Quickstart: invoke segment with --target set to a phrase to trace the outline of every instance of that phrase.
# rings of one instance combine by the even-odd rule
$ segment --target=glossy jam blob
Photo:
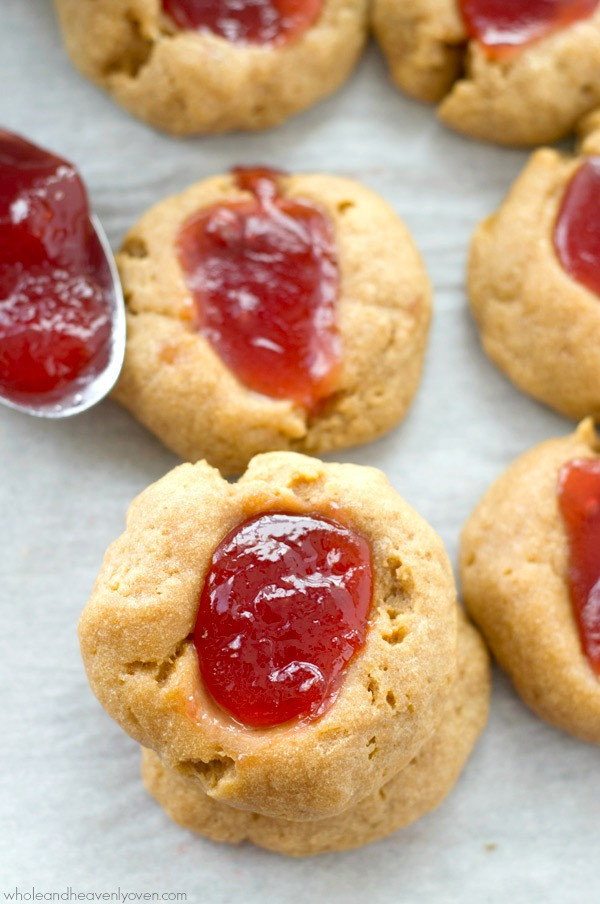
[[[162,0],[163,9],[176,25],[182,29],[198,31],[209,31],[222,37],[233,43],[244,44],[271,44],[280,46],[298,37],[313,24],[321,13],[323,0]]]
[[[110,306],[110,274],[100,245],[90,222],[87,195],[80,177],[71,164],[10,133],[0,130],[0,392],[10,398],[45,396],[101,371],[108,361],[111,329]]]
[[[582,459],[572,461],[564,466],[560,475],[558,492],[560,509],[566,526],[569,543],[570,559],[569,574],[570,594],[583,648],[593,670],[600,678],[600,459]]]
[[[600,0],[459,0],[464,21],[469,35],[487,48],[491,54],[501,56],[592,15],[597,8]]]
[[[568,187],[564,197],[557,221],[554,238],[556,251],[563,267],[573,278],[600,296],[600,157],[591,157],[580,166]]]
[[[237,170],[238,186],[254,195],[246,201],[219,204],[192,217],[183,226],[178,237],[178,256],[195,302],[195,324],[236,377],[249,388],[272,397],[290,399],[310,410],[335,390],[341,364],[341,345],[336,323],[339,276],[333,228],[328,216],[312,202],[280,196],[276,173],[265,170]]]
[[[337,522],[314,515],[271,513],[253,517],[230,532],[217,548],[202,593],[194,637],[203,681],[215,700],[238,721],[250,726],[274,726],[298,717],[313,719],[322,714],[335,699],[350,660],[365,641],[372,591],[371,551],[366,540]]]

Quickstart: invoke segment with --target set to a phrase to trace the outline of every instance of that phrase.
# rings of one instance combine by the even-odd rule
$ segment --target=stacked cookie
[[[348,848],[369,842],[417,819],[443,799],[455,782],[485,722],[489,695],[488,658],[476,633],[458,613],[452,571],[439,538],[374,469],[323,463],[291,452],[258,456],[234,486],[205,463],[180,466],[147,490],[131,505],[126,532],[110,547],[80,624],[82,650],[91,686],[108,712],[144,747],[143,775],[148,788],[176,821],[208,837],[225,841],[249,840],[275,850],[298,855]],[[371,593],[363,642],[346,663],[339,685],[317,708],[281,724],[243,724],[237,704],[251,681],[256,693],[271,695],[301,657],[303,668],[315,671],[306,648],[258,688],[256,666],[244,672],[256,613],[224,648],[230,650],[228,664],[219,668],[223,689],[208,688],[205,649],[198,640],[214,629],[199,604],[210,585],[219,546],[251,519],[282,515],[324,518],[361,538],[370,551]],[[342,576],[326,579],[310,565],[307,586],[324,588],[319,606],[334,594]],[[268,565],[265,577],[254,597],[257,607],[266,595],[282,600]],[[300,608],[292,601],[283,629],[287,643],[299,643],[293,620]],[[280,636],[273,634],[273,608],[260,641],[277,650]],[[228,699],[226,685],[230,667],[243,670]],[[230,611],[235,567],[228,559],[227,606]],[[280,548],[269,541],[267,559],[271,564],[280,561]],[[295,553],[294,586],[306,563]],[[278,535],[287,550],[295,541],[292,530]],[[222,614],[225,596],[219,590],[214,599]],[[292,688],[295,696],[308,690],[305,682]],[[338,556],[335,547],[327,554],[329,564]]]

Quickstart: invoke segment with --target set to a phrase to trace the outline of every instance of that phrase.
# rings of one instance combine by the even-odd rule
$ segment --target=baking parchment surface
[[[141,786],[138,748],[99,707],[88,687],[78,651],[75,624],[92,586],[105,546],[123,530],[126,506],[140,490],[176,464],[176,459],[117,405],[110,401],[68,422],[45,422],[0,409],[0,651],[2,732],[0,746],[0,894],[71,894],[181,893],[201,904],[324,902],[452,904],[556,904],[600,900],[600,751],[542,724],[519,700],[505,678],[496,671],[490,723],[453,793],[437,811],[387,840],[354,852],[295,862],[247,845],[230,848],[199,839],[174,825]],[[114,247],[147,206],[197,180],[239,163],[265,163],[295,171],[329,171],[359,179],[389,200],[414,233],[436,288],[435,315],[423,383],[408,419],[386,439],[338,457],[383,468],[399,492],[440,532],[455,562],[460,528],[485,487],[517,454],[541,440],[568,432],[573,426],[518,392],[486,360],[468,312],[463,285],[468,240],[477,221],[495,209],[528,154],[470,142],[442,128],[430,108],[408,101],[392,88],[378,50],[372,46],[343,91],[282,127],[267,133],[181,141],[162,136],[130,117],[73,70],[64,53],[49,0],[2,0],[0,7],[0,123],[77,162]]]

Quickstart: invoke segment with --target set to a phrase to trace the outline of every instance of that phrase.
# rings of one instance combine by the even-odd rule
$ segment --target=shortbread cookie
[[[114,396],[181,457],[192,461],[204,458],[225,473],[240,473],[255,453],[285,449],[316,454],[373,440],[404,417],[419,383],[431,315],[431,286],[410,234],[384,201],[354,181],[326,175],[289,176],[262,170],[245,170],[204,181],[152,208],[131,231],[118,258],[128,310],[128,341],[124,368]]]
[[[375,0],[373,11],[374,30],[388,61],[393,79],[398,87],[420,100],[441,103],[438,114],[447,125],[470,136],[502,144],[526,146],[555,141],[572,131],[581,117],[600,104],[600,9],[596,0],[562,0],[495,3],[490,5],[499,22],[491,28],[489,2],[478,0]],[[510,20],[521,20],[521,26],[511,29]]]
[[[127,530],[109,549],[79,627],[82,652],[91,686],[104,707],[134,739],[157,752],[166,766],[194,775],[212,800],[268,816],[307,821],[339,813],[379,788],[409,763],[440,724],[456,668],[456,594],[452,571],[440,539],[418,515],[397,496],[381,472],[371,468],[330,464],[292,453],[273,453],[257,457],[237,484],[230,484],[204,462],[178,467],[139,496],[128,512]],[[335,529],[329,541],[293,524],[282,527],[281,516],[328,520],[349,532],[341,546]],[[373,585],[366,613],[358,614],[356,591],[367,575]],[[278,725],[270,716],[271,705],[288,716],[287,705],[299,703],[298,716]],[[242,534],[262,515],[275,533]],[[322,656],[345,660],[333,684]],[[357,558],[357,544],[369,550],[370,565]],[[317,620],[310,615],[322,587]],[[336,626],[341,614],[350,621],[346,628]],[[312,694],[323,686],[326,692],[320,700]]]
[[[507,670],[524,700],[536,713],[553,724],[585,740],[600,744],[600,608],[598,597],[600,570],[600,445],[591,421],[583,422],[574,435],[540,444],[513,463],[486,493],[462,532],[461,575],[465,603],[501,665]]]
[[[367,0],[306,0],[294,4],[273,0],[251,5],[223,0],[204,5],[192,0],[55,0],[67,49],[77,69],[107,91],[127,110],[159,129],[178,135],[225,132],[234,129],[255,130],[275,126],[338,89],[350,74],[363,47],[367,29]]]
[[[401,772],[380,788],[339,815],[310,822],[295,822],[242,811],[215,801],[206,794],[198,780],[172,768],[165,767],[155,751],[144,749],[142,759],[142,775],[147,788],[175,822],[215,841],[237,843],[247,840],[262,847],[292,856],[304,856],[358,847],[376,840],[412,823],[440,804],[453,787],[487,719],[490,684],[488,658],[483,644],[475,629],[461,618],[458,639],[458,668],[451,695],[439,727],[433,736]]]
[[[469,264],[468,287],[471,307],[487,354],[520,389],[568,416],[579,419],[590,414],[600,417],[600,236],[596,224],[600,193],[600,158],[570,158],[547,149],[535,153],[498,211],[479,226],[472,240]]]

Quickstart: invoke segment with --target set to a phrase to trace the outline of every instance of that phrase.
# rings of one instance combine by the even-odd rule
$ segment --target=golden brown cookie
[[[470,39],[457,0],[375,0],[372,13],[374,31],[386,56],[394,83],[410,95],[427,102],[440,102],[439,117],[449,126],[472,137],[502,144],[524,146],[553,142],[573,131],[579,119],[600,103],[600,8],[591,16],[524,46],[511,54],[495,59],[479,41]]]
[[[284,46],[233,43],[216,33],[181,30],[163,11],[160,0],[55,0],[67,50],[78,70],[108,92],[127,110],[159,129],[178,135],[225,132],[233,129],[256,130],[274,126],[337,90],[350,74],[363,47],[367,29],[367,0],[323,0],[322,11],[314,23]]]
[[[600,678],[595,674],[582,647],[569,589],[570,560],[569,541],[558,497],[559,480],[563,466],[574,460],[598,459],[600,445],[589,420],[582,423],[574,435],[542,443],[516,460],[487,491],[464,528],[461,549],[461,581],[466,607],[488,642],[495,656],[511,677],[524,701],[540,716],[555,725],[585,740],[600,744]]]
[[[468,289],[471,308],[479,329],[485,351],[492,360],[520,389],[569,417],[579,419],[589,415],[600,416],[600,296],[568,272],[557,254],[556,237],[557,222],[569,184],[586,159],[567,157],[547,148],[535,153],[497,212],[479,225],[472,239],[468,271]]]
[[[142,777],[147,788],[175,822],[212,840],[233,843],[247,840],[262,847],[292,856],[304,856],[353,848],[372,842],[412,823],[439,805],[453,787],[487,719],[490,684],[488,658],[483,643],[474,628],[461,617],[459,623],[457,672],[449,701],[438,729],[406,767],[383,786],[339,815],[310,822],[299,822],[272,818],[233,808],[209,798],[198,780],[172,768],[165,767],[155,751],[144,749],[142,759]]]
[[[456,668],[456,592],[451,568],[441,541],[428,525],[396,494],[380,471],[362,466],[330,464],[289,452],[257,456],[237,484],[230,484],[204,462],[176,468],[134,500],[128,514],[126,532],[110,546],[79,625],[82,653],[91,687],[109,714],[137,741],[158,753],[166,766],[194,775],[212,800],[272,817],[309,820],[337,814],[378,789],[409,763],[440,724]],[[193,633],[205,576],[216,547],[234,526],[261,512],[301,512],[336,517],[369,542],[373,565],[373,594],[365,645],[350,662],[336,700],[317,721],[253,729],[232,721],[211,699],[201,682]]]
[[[581,153],[587,155],[600,155],[600,109],[597,109],[584,118],[578,125],[579,148]]]
[[[190,323],[191,293],[176,252],[176,240],[183,223],[202,210],[250,197],[237,186],[233,176],[225,175],[206,180],[152,208],[129,233],[118,259],[128,310],[128,342],[124,368],[115,393],[116,398],[181,457],[193,461],[204,458],[225,473],[240,473],[254,454],[274,450],[290,450],[317,454],[370,441],[388,431],[405,415],[419,383],[431,317],[431,289],[422,261],[405,226],[384,201],[355,181],[327,175],[278,176],[283,198],[305,200],[319,208],[332,224],[340,278],[336,309],[341,342],[341,369],[331,396],[312,413],[291,400],[271,398],[250,390],[237,379],[207,341]]]

